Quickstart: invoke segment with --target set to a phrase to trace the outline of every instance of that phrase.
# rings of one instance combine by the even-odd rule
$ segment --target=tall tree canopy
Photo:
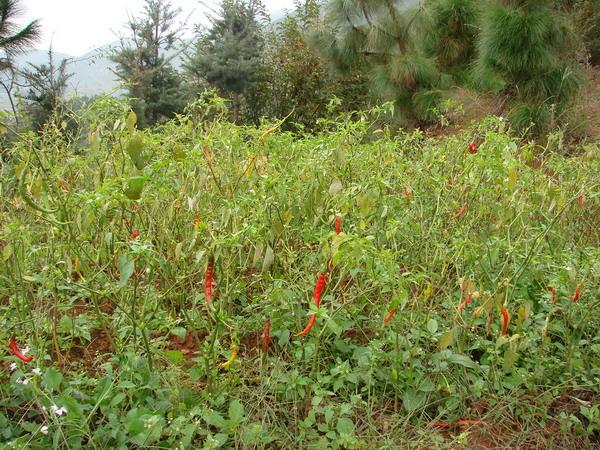
[[[48,62],[43,64],[38,65],[30,64],[30,68],[21,71],[21,75],[27,87],[27,93],[24,97],[29,115],[31,128],[37,131],[41,131],[50,118],[55,113],[60,113],[61,103],[66,90],[68,81],[74,75],[67,72],[68,61],[64,59],[57,64],[51,48],[48,52]]]
[[[173,67],[170,59],[166,57],[165,53],[176,48],[180,31],[177,27],[176,19],[181,10],[173,7],[169,0],[146,0],[143,15],[139,18],[131,18],[127,24],[129,33],[120,40],[120,46],[112,53],[112,60],[117,63],[116,73],[129,92],[129,96],[133,98],[133,107],[138,117],[138,123],[141,127],[152,125],[182,110],[184,103],[184,93],[182,89],[182,78]]]
[[[40,24],[36,19],[22,28],[15,20],[21,13],[18,0],[0,0],[0,70],[6,68],[10,63],[10,59],[17,54],[31,47],[37,40],[40,34]]]
[[[416,124],[430,121],[435,118],[434,111],[441,97],[440,85],[442,80],[434,59],[424,52],[418,25],[421,9],[408,7],[415,3],[395,0],[329,0],[326,9],[326,26],[313,34],[311,40],[315,48],[320,50],[322,54],[340,73],[344,74],[356,68],[368,74],[372,93],[383,100],[394,100],[403,122]]]
[[[475,73],[481,85],[494,84],[501,89],[510,106],[509,118],[516,129],[539,133],[558,124],[564,112],[571,103],[582,82],[581,75],[575,60],[576,40],[572,27],[567,19],[555,6],[555,2],[551,0],[496,0],[488,3],[482,14]]]
[[[262,23],[267,17],[263,4],[260,0],[223,0],[217,17],[212,18],[212,24],[209,30],[198,40],[194,54],[187,62],[186,67],[191,77],[197,80],[205,80],[211,85],[219,89],[223,95],[231,97],[233,101],[234,120],[238,121],[242,96],[246,93],[249,85],[259,80],[263,63],[262,52],[264,45],[263,27]]]

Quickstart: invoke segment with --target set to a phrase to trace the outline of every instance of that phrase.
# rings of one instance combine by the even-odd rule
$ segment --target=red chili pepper
[[[555,302],[556,300],[556,296],[557,296],[556,292],[552,286],[547,286],[546,290],[552,294],[552,302]]]
[[[578,200],[579,206],[582,207],[583,207],[585,199],[584,195],[579,195]]]
[[[320,274],[315,285],[314,296],[314,302],[315,306],[320,307],[322,294],[326,287],[327,281],[327,274]],[[313,313],[310,318],[308,323],[302,332],[299,333],[298,336],[304,336],[308,334],[314,325],[316,321],[316,315],[317,314]]]
[[[131,234],[131,238],[132,240],[136,240],[140,235],[139,231],[137,230],[133,230]]]
[[[298,336],[306,336],[310,331],[314,325],[316,321],[316,315],[314,312],[311,316],[309,321],[305,328],[304,327],[303,331],[298,334]]]
[[[341,232],[342,228],[342,221],[340,217],[338,216],[336,216],[335,225],[335,232],[338,236]]]
[[[583,286],[583,283],[579,283],[577,286],[575,291],[572,297],[572,301],[574,302],[578,302],[580,300],[581,294],[581,290]]]
[[[271,339],[270,332],[271,321],[270,317],[266,317],[265,324],[263,332],[263,349],[266,353],[267,352],[269,348]]]
[[[502,335],[506,335],[507,333],[508,328],[509,324],[509,318],[508,311],[506,305],[504,305],[502,311]]]
[[[478,149],[477,143],[473,142],[468,146],[468,149],[469,153],[474,154],[476,154]]]
[[[17,344],[15,339],[10,339],[9,342],[9,347],[10,347],[13,354],[22,361],[27,363],[32,361],[33,360],[33,356],[27,356],[23,355],[19,349],[18,350]]]
[[[466,212],[468,207],[467,203],[464,203],[459,211],[454,217],[456,219],[460,219]]]
[[[321,300],[322,294],[326,287],[327,281],[327,275],[325,274],[321,274],[318,278],[315,286],[314,295],[314,300],[315,306],[319,307],[321,303]]]
[[[212,304],[213,291],[214,285],[214,263],[211,258],[208,263],[205,276],[205,296],[208,303]]]
[[[397,310],[397,308],[392,308],[394,309],[391,309],[386,317],[383,322],[384,324],[388,324],[391,321],[395,314]]]
[[[463,309],[472,301],[473,301],[474,297],[473,295],[470,295],[458,306],[458,310],[457,308],[458,315],[460,315]]]
[[[406,198],[407,204],[408,205],[410,205],[411,201],[411,192],[408,187],[405,186],[404,189],[404,194]]]

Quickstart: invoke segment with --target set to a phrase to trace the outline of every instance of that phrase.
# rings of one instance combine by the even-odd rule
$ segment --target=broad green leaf
[[[438,322],[434,319],[430,319],[427,323],[427,329],[431,334],[435,334],[437,332],[438,328]]]
[[[139,133],[135,133],[131,138],[128,143],[126,147],[126,151],[132,160],[132,161],[138,170],[143,170],[147,163],[147,161],[144,155],[144,143],[143,136]]]
[[[177,337],[182,341],[186,338],[187,332],[186,328],[182,327],[175,327],[170,330],[171,334],[172,334]]]
[[[180,365],[184,362],[184,358],[183,353],[179,350],[166,350],[164,353],[166,358],[172,363],[176,365]]]
[[[239,400],[234,400],[230,402],[228,412],[229,420],[233,422],[237,423],[241,422],[244,418],[244,408]]]
[[[133,177],[128,180],[126,188],[124,193],[129,199],[134,200],[140,200],[141,196],[144,187],[145,179],[142,177]]]
[[[136,113],[132,110],[129,114],[126,121],[127,127],[128,128],[131,133],[135,130],[135,126],[137,123],[138,118],[137,117]]]
[[[121,254],[118,258],[118,267],[120,275],[120,279],[118,285],[121,288],[125,286],[132,275],[133,275],[135,263],[133,257],[129,255],[125,254]]]
[[[468,368],[474,368],[476,367],[476,363],[470,358],[468,356],[452,353],[452,354],[448,356],[448,361]]]
[[[421,407],[424,403],[425,399],[425,394],[414,389],[408,389],[404,394],[402,398],[403,405],[407,412],[412,412],[416,410]]]
[[[343,417],[338,419],[336,428],[337,432],[341,435],[349,436],[353,435],[355,426],[353,421],[352,420],[348,418]]]
[[[54,391],[58,389],[63,379],[63,375],[59,371],[53,367],[49,367],[45,372],[43,378],[43,383],[44,387],[50,391]]]
[[[450,330],[446,332],[440,337],[438,344],[439,344],[439,346],[440,350],[444,350],[454,343],[455,337],[455,332],[454,330]]]
[[[341,181],[336,179],[332,183],[329,188],[329,195],[334,196],[340,192],[343,188]]]
[[[274,261],[274,252],[273,250],[269,245],[266,250],[262,266],[262,272],[265,272],[269,270],[272,265]]]
[[[516,362],[518,359],[518,354],[510,348],[509,348],[505,351],[504,355],[503,364],[503,370],[507,372],[511,370],[514,366]]]

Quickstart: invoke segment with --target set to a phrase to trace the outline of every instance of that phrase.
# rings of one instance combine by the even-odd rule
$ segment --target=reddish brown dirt
[[[182,342],[178,337],[170,335],[165,349],[170,350],[180,351],[186,360],[190,360],[199,356],[200,356],[201,351],[198,343],[202,344],[208,335],[208,333],[204,331],[199,331],[192,333],[187,333],[186,337]]]
[[[76,343],[66,352],[62,354],[57,359],[61,362],[63,366],[71,366],[82,365],[87,373],[93,376],[96,372],[99,366],[109,360],[113,353],[111,340],[104,330],[96,329],[91,332],[91,341],[88,343]]]
[[[74,318],[87,313],[95,312],[95,308],[94,305],[83,299],[78,299],[74,304],[66,313],[70,317]],[[105,299],[100,302],[99,307],[100,311],[106,314],[111,315],[115,311],[116,307],[112,301]]]
[[[260,331],[255,331],[243,336],[240,340],[240,345],[239,354],[242,356],[250,356],[258,354],[260,352],[262,344],[262,330]]]

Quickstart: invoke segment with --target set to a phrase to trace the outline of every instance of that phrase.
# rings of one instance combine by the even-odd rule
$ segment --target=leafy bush
[[[325,131],[313,136],[296,136],[270,128],[239,127],[223,120],[222,99],[208,99],[191,106],[190,113],[153,130],[136,130],[136,117],[115,99],[101,98],[81,119],[90,131],[83,144],[59,141],[60,135],[26,135],[12,148],[10,165],[1,166],[0,343],[15,337],[20,348],[28,344],[33,360],[27,364],[8,352],[0,354],[0,443],[8,448],[148,447],[169,448],[349,448],[474,446],[470,436],[477,430],[504,447],[538,444],[563,448],[594,448],[600,375],[600,253],[598,176],[600,155],[597,145],[586,148],[579,158],[539,153],[536,146],[511,139],[502,120],[490,117],[463,134],[436,140],[417,132],[391,136],[389,129],[373,127],[366,112],[320,123]],[[328,282],[316,306],[313,287],[319,274],[327,274]],[[302,337],[298,335],[314,313],[314,327]]]

